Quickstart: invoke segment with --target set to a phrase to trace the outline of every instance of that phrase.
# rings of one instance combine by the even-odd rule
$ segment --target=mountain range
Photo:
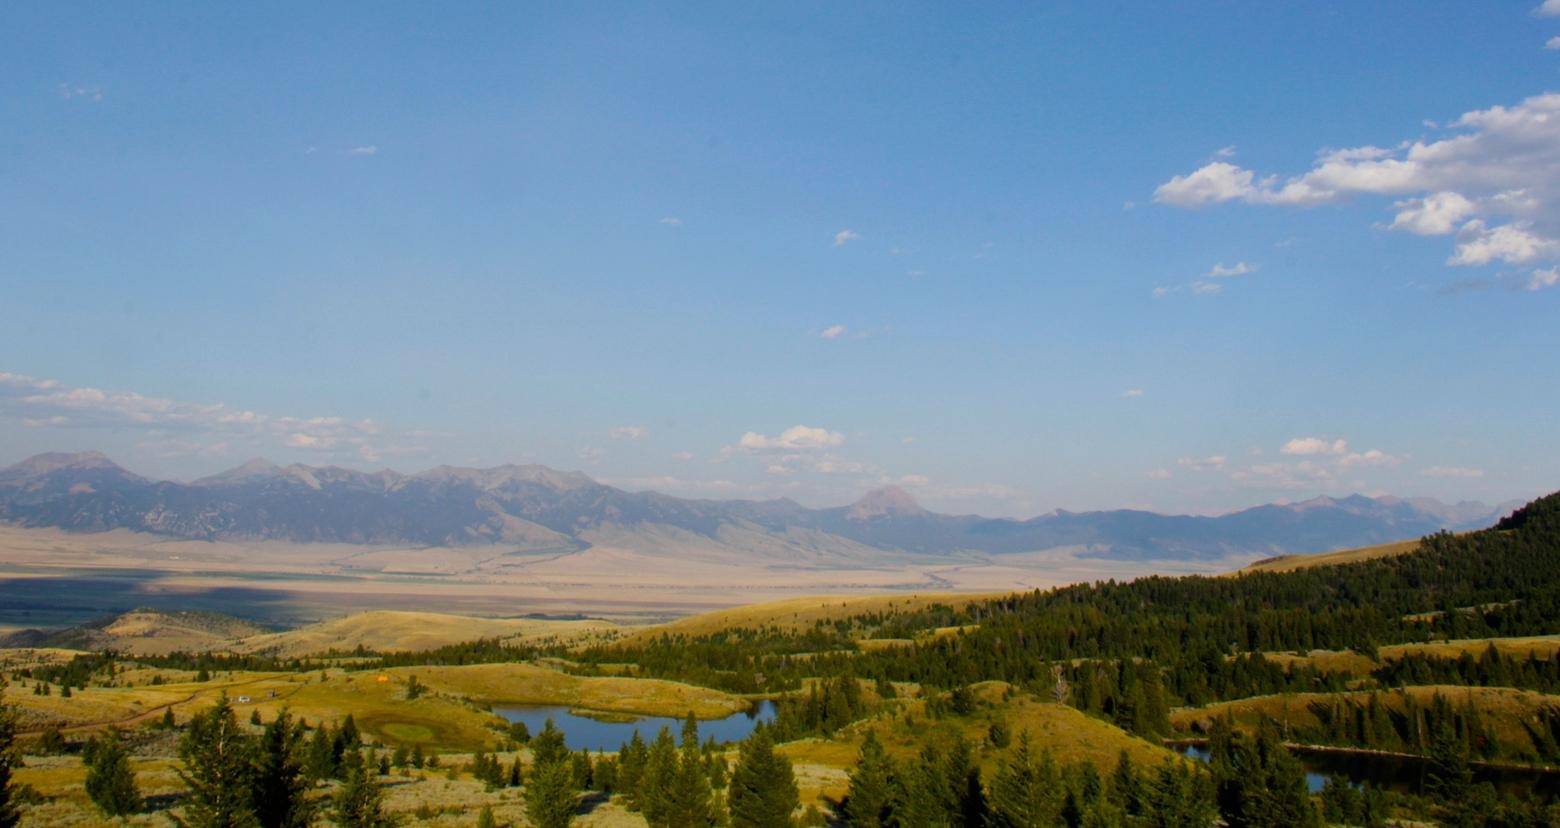
[[[810,546],[860,557],[863,550],[921,555],[1002,554],[1069,548],[1086,555],[1126,559],[1208,559],[1236,555],[1258,556],[1325,551],[1413,538],[1443,529],[1462,530],[1488,526],[1519,504],[1442,503],[1433,499],[1353,496],[1259,506],[1219,516],[1166,515],[1136,510],[1050,513],[1025,520],[935,513],[922,508],[908,492],[892,487],[873,491],[846,507],[813,509],[789,500],[688,500],[651,491],[631,492],[600,483],[583,474],[534,465],[507,465],[483,469],[442,466],[415,474],[300,465],[278,466],[260,459],[190,483],[151,480],[129,472],[98,452],[42,454],[0,470],[0,523],[84,532],[124,529],[180,538],[430,546],[502,545],[531,550],[578,550],[604,532],[688,532],[718,544],[731,537],[771,536],[788,544],[805,535]]]

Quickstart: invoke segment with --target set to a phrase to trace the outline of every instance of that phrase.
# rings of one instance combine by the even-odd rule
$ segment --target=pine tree
[[[252,805],[251,787],[254,776],[254,739],[242,730],[224,692],[215,705],[192,718],[179,746],[179,756],[184,767],[177,773],[190,791],[185,806],[185,824],[193,828],[247,828],[258,824]]]
[[[891,824],[891,805],[893,794],[894,767],[873,732],[869,731],[862,746],[858,762],[850,774],[848,791],[842,806],[847,825],[867,828],[888,828]]]
[[[15,743],[16,721],[16,713],[12,706],[0,700],[0,828],[11,828],[19,823],[21,815],[15,796],[16,791],[12,783],[13,770],[20,765],[20,757],[17,752]],[[0,680],[0,691],[5,687],[4,681]]]
[[[638,788],[638,803],[647,822],[654,828],[669,825],[673,798],[672,792],[678,769],[678,754],[669,728],[663,727],[649,748]]]
[[[142,801],[128,757],[117,730],[110,729],[104,736],[93,740],[92,750],[86,751],[90,756],[85,784],[87,795],[104,815],[113,817],[124,816],[135,812],[140,808]]]
[[[165,730],[172,730],[176,728],[176,723],[171,705],[165,709],[161,722],[161,727]]]
[[[306,797],[309,786],[300,761],[302,739],[300,730],[294,726],[285,708],[265,728],[260,737],[254,784],[254,803],[256,816],[262,828],[303,828],[310,824],[314,809]]]
[[[731,828],[789,828],[793,811],[799,806],[799,796],[791,762],[774,752],[772,739],[766,726],[760,724],[741,746],[738,760],[729,780],[728,805]]]
[[[560,757],[551,757],[546,761],[534,765],[524,792],[527,817],[536,828],[565,828],[572,820],[576,802],[576,792],[573,786],[572,772],[568,760]]]
[[[642,801],[640,794],[641,781],[648,758],[648,749],[638,731],[635,729],[630,741],[620,748],[619,755],[617,779],[618,787],[625,795],[627,807],[631,811],[642,810]]]
[[[715,823],[716,815],[712,800],[712,791],[708,781],[704,759],[697,737],[697,727],[695,723],[691,728],[685,725],[683,742],[672,783],[670,806],[667,822],[668,828],[705,828]],[[690,714],[688,722],[694,721]]]
[[[550,718],[545,721],[543,730],[530,741],[533,762],[537,764],[547,764],[568,760],[569,752],[563,735]]]
[[[476,828],[496,828],[496,824],[491,807],[490,805],[484,804],[479,814],[476,824]]]
[[[397,824],[397,820],[383,810],[383,792],[361,752],[354,749],[343,756],[343,781],[334,798],[334,807],[331,817],[332,821],[344,828],[388,828]]]
[[[999,769],[992,785],[991,798],[994,825],[998,828],[1035,828],[1057,824],[1060,818],[1063,795],[1060,785],[1060,778],[1049,755],[1043,753],[1038,762],[1033,754],[1028,732],[1020,733],[1018,744]]]

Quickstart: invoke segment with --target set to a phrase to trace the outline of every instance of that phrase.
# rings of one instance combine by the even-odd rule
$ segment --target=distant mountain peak
[[[62,470],[106,470],[115,471],[128,476],[134,476],[116,464],[104,454],[98,451],[71,452],[51,452],[35,455],[0,471],[0,478],[15,479],[38,477]]]
[[[854,520],[866,520],[884,517],[897,517],[918,516],[928,514],[910,493],[897,486],[888,486],[870,491],[849,507],[847,516]]]
[[[194,481],[194,485],[212,485],[252,480],[258,478],[279,476],[283,471],[273,463],[266,459],[257,457],[233,468]]]

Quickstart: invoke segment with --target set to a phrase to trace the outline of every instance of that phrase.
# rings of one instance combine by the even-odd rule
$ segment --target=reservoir
[[[561,706],[493,706],[493,712],[512,722],[523,722],[533,736],[540,733],[549,718],[564,734],[566,744],[570,750],[615,751],[637,731],[645,742],[653,740],[663,726],[670,729],[674,737],[680,740],[682,720],[678,718],[601,713],[602,718],[593,718],[581,711]],[[772,722],[777,712],[774,702],[766,700],[756,703],[752,710],[736,713],[721,719],[698,721],[700,742],[713,736],[718,743],[744,740],[760,722]]]

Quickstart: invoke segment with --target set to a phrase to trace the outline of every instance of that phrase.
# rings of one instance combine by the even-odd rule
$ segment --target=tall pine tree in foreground
[[[128,754],[116,729],[111,730],[90,742],[86,751],[88,768],[85,783],[85,789],[89,797],[104,815],[114,817],[126,816],[140,809],[142,802],[130,764]]]
[[[843,814],[847,825],[865,828],[886,828],[893,824],[891,819],[894,767],[873,732],[869,731],[860,751],[860,759],[849,775],[849,788],[843,804]]]
[[[561,733],[548,718],[541,733],[530,741],[533,758],[533,766],[524,790],[524,797],[528,819],[537,828],[565,828],[572,820],[576,802],[576,792],[571,757]]]
[[[184,767],[177,773],[189,790],[183,820],[174,819],[175,823],[190,828],[248,828],[259,825],[253,810],[251,789],[254,776],[254,741],[237,722],[233,709],[224,693],[215,705],[192,718],[177,750]]]
[[[359,750],[353,748],[343,756],[343,781],[334,798],[334,810],[330,817],[336,824],[345,828],[389,828],[398,824],[397,820],[383,810],[383,794],[371,763],[365,759]]]
[[[990,798],[993,814],[993,825],[997,828],[1030,828],[1059,824],[1065,796],[1059,772],[1049,753],[1043,751],[1038,758],[1033,753],[1028,732],[1022,732],[1018,743],[1000,767],[994,779]]]
[[[20,810],[15,799],[15,787],[12,780],[13,769],[21,764],[15,745],[16,719],[15,711],[11,706],[0,701],[0,828],[11,828],[20,822]],[[4,680],[0,679],[0,691],[6,686]]]
[[[775,752],[769,728],[761,723],[741,746],[738,760],[729,782],[728,803],[731,828],[789,828],[793,811],[799,806],[799,795],[791,763]]]
[[[310,786],[302,767],[301,756],[303,745],[301,730],[294,726],[289,713],[284,709],[265,729],[260,738],[254,785],[254,806],[260,828],[304,828],[310,824],[315,809],[305,797]]]
[[[665,825],[669,828],[706,828],[715,824],[717,815],[712,800],[712,791],[709,781],[704,757],[698,738],[696,722],[690,714],[684,727],[682,744],[672,781],[670,805]]]

